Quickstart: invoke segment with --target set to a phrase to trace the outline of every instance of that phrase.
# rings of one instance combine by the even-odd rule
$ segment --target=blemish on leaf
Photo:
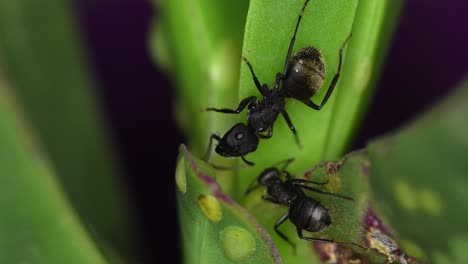
[[[421,189],[419,192],[419,201],[422,208],[425,212],[433,216],[436,216],[441,214],[442,210],[442,203],[440,197],[437,193],[430,189],[425,188],[427,189]]]
[[[320,257],[321,263],[332,264],[340,264],[344,263],[353,264],[365,264],[370,262],[363,256],[357,253],[349,247],[338,245],[340,244],[328,243],[313,243],[313,247]]]
[[[366,159],[364,160],[363,161],[361,167],[362,174],[366,177],[369,177],[371,172],[371,164],[370,160]]]
[[[338,246],[337,244],[329,243],[313,243],[314,247],[317,252],[319,252],[320,260],[325,263],[337,263],[338,261]]]
[[[375,228],[380,230],[385,234],[391,237],[393,236],[392,232],[391,231],[387,225],[383,223],[383,221],[378,217],[376,213],[371,206],[369,206],[364,217],[365,230],[369,231],[371,228]]]
[[[330,185],[333,192],[338,192],[340,190],[341,186],[342,185],[341,180],[338,176],[334,175],[333,175],[329,177],[329,187]]]
[[[399,203],[402,208],[413,212],[417,209],[418,205],[418,197],[414,191],[411,187],[407,182],[400,179],[397,179],[394,186],[394,192],[395,198]]]
[[[327,162],[326,164],[327,170],[328,175],[333,175],[337,173],[341,167],[342,164],[339,162],[335,163],[331,162]]]
[[[220,233],[220,238],[221,242],[224,252],[225,256],[231,260],[237,262],[243,261],[249,257],[255,252],[256,248],[256,243],[254,238],[251,233],[247,230],[243,228],[234,226],[230,226],[223,229]]]
[[[367,233],[366,236],[370,248],[376,249],[380,253],[385,255],[390,263],[396,260],[403,264],[407,264],[404,253],[400,250],[397,244],[393,239],[376,228],[371,227]]]
[[[423,260],[427,258],[423,250],[420,246],[413,242],[409,240],[405,239],[401,239],[401,245],[402,247],[408,254],[417,259]]]
[[[176,169],[176,176],[175,174],[176,185],[180,192],[185,193],[186,193],[186,179],[185,166],[185,162],[184,158],[181,158],[178,163]]]
[[[198,202],[200,207],[202,211],[209,220],[213,222],[218,222],[221,220],[222,216],[222,210],[220,204],[216,198],[210,195],[200,195],[198,198]]]

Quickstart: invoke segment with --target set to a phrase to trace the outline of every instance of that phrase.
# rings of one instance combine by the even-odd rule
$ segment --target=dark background
[[[163,75],[152,62],[148,53],[148,34],[153,16],[157,15],[149,0],[98,0],[94,1],[76,0],[75,5],[83,35],[94,68],[99,88],[97,92],[103,103],[125,170],[125,182],[129,188],[143,247],[142,263],[156,263],[156,259],[171,263],[180,260],[174,186],[174,170],[178,145],[184,141],[174,124],[171,104],[173,89],[168,78]],[[376,94],[355,142],[353,148],[363,147],[367,140],[396,128],[445,94],[468,73],[468,21],[468,0],[429,1],[425,0],[409,0],[406,4]]]

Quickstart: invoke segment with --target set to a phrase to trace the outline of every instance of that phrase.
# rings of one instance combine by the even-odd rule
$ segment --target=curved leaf
[[[241,42],[247,5],[247,0],[222,2],[211,0],[193,1],[175,0],[160,2],[161,18],[158,22],[162,24],[160,31],[166,32],[158,37],[163,38],[170,48],[166,52],[170,52],[172,76],[178,87],[177,94],[177,113],[179,123],[185,133],[189,135],[189,145],[194,153],[201,156],[206,149],[210,133],[216,132],[224,123],[232,124],[228,118],[213,118],[215,114],[202,111],[206,108],[215,105],[224,105],[236,102],[235,94],[238,82],[239,63]],[[153,45],[154,53],[157,54],[157,47]],[[154,36],[152,40],[156,43],[158,36]]]
[[[371,187],[380,212],[397,232],[403,247],[412,255],[427,260],[431,263],[463,263],[467,261],[465,253],[461,254],[460,247],[466,247],[468,240],[468,194],[465,189],[468,185],[467,170],[468,142],[466,134],[468,130],[468,81],[465,81],[458,90],[451,94],[435,107],[401,130],[371,142],[368,147],[372,166]]]
[[[47,0],[43,1],[27,0],[8,1],[0,0],[0,60],[3,72],[11,83],[13,92],[24,110],[24,115],[31,127],[35,131],[42,148],[53,163],[64,189],[81,218],[88,227],[92,226],[93,230],[101,240],[112,244],[121,255],[131,255],[133,243],[129,217],[119,179],[114,156],[109,145],[109,141],[104,134],[105,126],[100,114],[96,107],[93,86],[86,64],[85,56],[77,36],[69,0]]]
[[[70,205],[61,191],[54,174],[45,157],[34,148],[35,142],[29,135],[12,101],[4,79],[0,77],[0,217],[0,248],[0,263],[42,263],[46,264],[73,263],[80,264],[85,263],[96,264],[107,263],[79,222]]]
[[[206,264],[215,263],[282,263],[279,254],[270,237],[259,223],[243,208],[222,192],[215,180],[207,175],[215,175],[212,169],[193,157],[184,146],[181,146],[176,174],[177,196],[185,263],[202,263]]]

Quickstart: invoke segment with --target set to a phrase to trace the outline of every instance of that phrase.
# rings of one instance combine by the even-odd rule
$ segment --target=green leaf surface
[[[204,163],[194,158],[188,151],[185,146],[181,146],[176,173],[178,207],[184,253],[184,263],[201,263],[205,264],[218,263],[282,263],[278,253],[270,237],[259,223],[248,212],[229,197],[223,193],[218,184],[209,175],[215,175],[213,170]]]
[[[54,172],[45,156],[36,150],[34,141],[27,132],[28,130],[24,125],[17,109],[12,102],[10,92],[4,79],[0,74],[0,235],[0,263],[20,263],[51,264],[72,263],[81,264],[85,263],[94,264],[107,263],[83,228],[57,183]]]
[[[93,234],[104,244],[112,244],[120,254],[126,255],[133,241],[129,228],[127,207],[125,203],[112,153],[103,132],[105,126],[96,107],[92,81],[86,69],[86,60],[77,36],[69,1],[63,0],[47,0],[43,1],[29,0],[0,0],[0,61],[4,74],[11,84],[13,92],[24,110],[24,115],[37,136],[39,145],[50,159],[70,200],[87,227],[93,230]]]
[[[341,89],[337,90],[335,103],[333,106],[333,112],[330,122],[324,151],[322,159],[333,159],[343,154],[349,144],[356,129],[359,125],[369,101],[372,97],[375,85],[379,78],[382,67],[384,63],[389,45],[395,29],[398,23],[398,19],[403,0],[389,1],[359,0],[352,28],[352,37],[350,41],[344,69],[349,69],[340,77]]]
[[[467,137],[468,125],[468,80],[460,85],[459,89],[448,96],[441,102],[401,130],[371,142],[368,147],[372,166],[371,186],[373,191],[373,195],[381,214],[387,218],[390,225],[395,229],[403,246],[409,253],[433,263],[463,263],[467,262],[466,252],[459,248],[466,248],[468,241],[468,193],[466,189],[468,185],[467,171],[468,143]]]

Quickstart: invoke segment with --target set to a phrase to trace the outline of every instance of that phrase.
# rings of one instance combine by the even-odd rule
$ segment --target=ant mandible
[[[332,222],[331,218],[326,207],[325,207],[317,201],[305,195],[303,189],[348,200],[354,200],[350,197],[344,196],[328,192],[312,187],[304,184],[310,183],[318,185],[324,185],[328,183],[328,180],[324,182],[317,182],[304,179],[293,179],[289,173],[284,169],[295,159],[289,159],[284,161],[285,165],[280,169],[274,166],[266,169],[260,174],[256,182],[252,182],[245,193],[245,195],[261,185],[266,187],[267,196],[263,195],[262,198],[269,202],[277,204],[285,205],[289,207],[289,211],[284,214],[274,225],[275,232],[295,249],[295,244],[290,241],[287,236],[282,233],[278,228],[283,223],[289,218],[292,223],[296,226],[297,233],[300,238],[304,240],[325,243],[332,243],[354,245],[366,250],[368,249],[361,245],[352,242],[336,241],[330,239],[307,237],[303,236],[303,230],[311,232],[319,232],[330,226]],[[286,176],[284,182],[281,177],[282,175]]]
[[[239,122],[231,128],[222,138],[214,133],[210,136],[208,148],[203,160],[208,161],[211,153],[213,138],[219,142],[215,149],[218,154],[225,157],[241,157],[243,161],[249,165],[254,165],[252,161],[247,161],[244,156],[256,150],[259,143],[259,138],[271,138],[273,131],[273,125],[280,113],[281,113],[295,137],[296,143],[301,149],[301,144],[293,124],[285,108],[286,98],[293,98],[316,110],[320,110],[325,105],[332,93],[340,76],[342,61],[342,52],[351,35],[349,35],[340,48],[338,69],[322,101],[319,105],[309,99],[321,88],[325,78],[325,66],[323,57],[317,49],[311,46],[301,49],[291,58],[292,51],[294,46],[296,34],[303,14],[309,0],[305,0],[302,10],[298,18],[294,33],[289,46],[282,73],[277,73],[272,89],[266,84],[261,85],[249,61],[243,55],[242,58],[248,66],[252,75],[255,85],[263,98],[259,100],[256,96],[250,96],[242,100],[236,109],[222,108],[206,108],[206,111],[212,111],[230,114],[239,114],[248,106],[247,125]]]

